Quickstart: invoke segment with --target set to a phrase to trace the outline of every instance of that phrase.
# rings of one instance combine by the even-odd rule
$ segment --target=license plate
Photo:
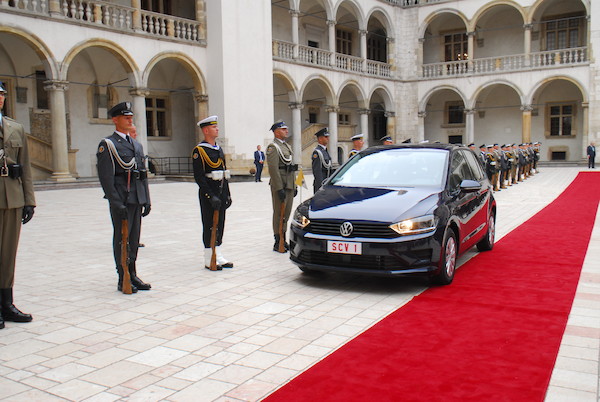
[[[327,252],[332,253],[351,254],[358,255],[362,255],[362,243],[352,242],[328,241],[327,244]]]

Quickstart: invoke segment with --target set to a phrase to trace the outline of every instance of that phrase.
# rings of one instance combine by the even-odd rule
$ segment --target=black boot
[[[279,252],[280,236],[276,234],[277,235],[274,235],[275,242],[273,248],[273,250]],[[285,237],[284,240],[284,252],[286,252],[289,250],[289,246],[285,241]]]
[[[28,322],[32,321],[32,317],[30,314],[26,314],[22,312],[14,306],[13,301],[13,291],[12,287],[7,289],[0,289],[1,299],[1,306],[2,316],[4,321],[19,322]]]
[[[135,262],[129,264],[129,269],[131,280],[132,285],[136,287],[139,290],[150,290],[151,288],[151,284],[145,283],[138,277],[137,276],[136,270],[136,266]]]
[[[118,284],[117,288],[120,293],[122,291],[123,277],[123,271],[121,266],[120,265],[115,269],[117,269],[118,277]],[[132,286],[132,293],[137,293],[138,290],[136,286],[132,283],[131,288]]]

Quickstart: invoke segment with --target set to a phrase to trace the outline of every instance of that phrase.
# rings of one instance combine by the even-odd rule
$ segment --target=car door
[[[462,151],[471,171],[473,180],[478,181],[482,186],[480,190],[474,193],[476,196],[476,200],[473,200],[473,206],[475,209],[475,213],[472,219],[476,232],[473,237],[473,243],[478,242],[486,232],[486,226],[490,209],[491,193],[491,187],[483,170],[475,154],[469,150],[462,150]]]

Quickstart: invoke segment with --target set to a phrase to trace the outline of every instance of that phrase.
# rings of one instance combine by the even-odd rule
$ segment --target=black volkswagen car
[[[427,275],[437,284],[450,284],[454,277],[457,257],[475,245],[480,251],[492,249],[494,244],[496,208],[491,186],[476,155],[469,149],[461,146],[444,144],[408,144],[404,145],[372,147],[359,153],[342,165],[314,196],[301,204],[294,213],[290,231],[290,258],[303,271],[333,271],[386,276],[405,275]]]

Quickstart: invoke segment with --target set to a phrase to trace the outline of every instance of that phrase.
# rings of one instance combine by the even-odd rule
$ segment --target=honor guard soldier
[[[230,172],[226,167],[224,151],[216,142],[219,132],[217,116],[210,116],[197,123],[204,135],[204,140],[195,147],[192,154],[194,177],[199,187],[199,199],[201,211],[203,228],[204,260],[205,268],[211,269],[211,261],[214,247],[216,255],[216,266],[211,270],[220,270],[224,268],[233,268],[233,263],[223,256],[221,248],[225,222],[225,212],[232,204],[228,181],[230,177]],[[215,233],[214,240],[212,238],[213,229]]]
[[[540,150],[541,142],[535,142],[533,143],[534,157],[534,163],[533,167],[535,171],[536,174],[539,173],[538,162],[540,158]]]
[[[125,274],[124,269],[128,271],[131,281],[131,290],[134,294],[138,290],[151,290],[151,285],[142,281],[137,275],[136,268],[136,262],[138,251],[142,218],[150,214],[151,206],[145,162],[145,156],[142,145],[128,135],[133,125],[133,115],[130,102],[122,102],[110,109],[108,113],[116,127],[112,135],[102,140],[98,146],[97,157],[98,176],[106,198],[109,202],[110,214],[113,226],[113,251],[118,277],[117,290],[124,290],[123,279]],[[121,251],[123,232],[128,233],[127,250],[127,266],[123,266]],[[125,222],[127,227],[121,225]]]
[[[477,150],[474,143],[470,143],[469,145],[468,143],[468,148],[472,150],[475,154],[477,154]]]
[[[32,316],[22,312],[13,305],[13,292],[16,257],[21,228],[21,225],[30,221],[34,213],[35,203],[30,162],[27,145],[27,140],[23,126],[12,119],[1,114],[7,94],[4,84],[0,80],[0,329],[5,328],[5,321],[16,322],[32,322]]]
[[[268,145],[266,152],[268,168],[270,179],[269,184],[271,189],[273,209],[272,225],[275,239],[273,250],[280,252],[285,252],[289,250],[289,246],[285,239],[287,228],[287,224],[291,211],[294,197],[297,191],[295,184],[295,173],[298,169],[297,165],[293,163],[293,155],[292,150],[285,140],[288,135],[288,128],[284,121],[280,121],[273,124],[270,129],[274,134],[274,139],[272,143]]]
[[[318,143],[312,154],[311,161],[312,159],[312,168],[314,179],[313,188],[315,194],[323,183],[331,174],[332,162],[327,149],[327,145],[329,141],[329,134],[327,128],[324,128],[315,133]]]
[[[362,134],[357,134],[351,137],[351,141],[353,142],[353,148],[350,152],[348,157],[350,158],[352,157],[361,151],[364,144],[364,140],[363,139],[364,135]]]
[[[506,189],[506,181],[509,169],[509,165],[508,156],[506,155],[506,151],[507,147],[504,143],[500,148],[499,154],[500,160],[500,174],[499,179],[500,189]]]
[[[382,143],[382,145],[393,145],[393,141],[391,137],[392,136],[385,136],[380,139],[380,140]]]

